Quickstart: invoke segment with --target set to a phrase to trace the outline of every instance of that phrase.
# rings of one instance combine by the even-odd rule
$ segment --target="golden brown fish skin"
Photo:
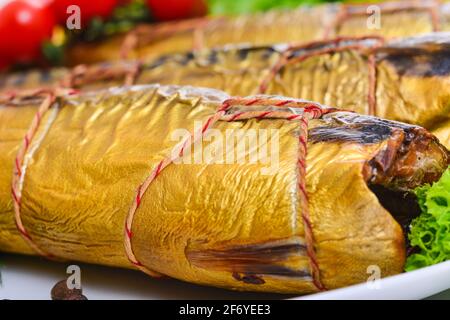
[[[448,1],[423,0],[425,1],[396,1],[377,4],[381,14],[381,24],[373,25],[374,9],[367,9],[369,5],[359,5],[329,4],[311,7],[301,7],[295,10],[275,11],[244,16],[232,17],[211,17],[189,21],[183,21],[177,24],[167,23],[140,26],[133,34],[139,34],[138,39],[131,36],[119,35],[96,44],[81,43],[72,47],[68,52],[67,62],[72,65],[83,63],[91,64],[103,61],[120,60],[122,56],[125,41],[138,43],[137,49],[129,51],[128,58],[138,58],[143,59],[154,58],[163,54],[168,54],[198,49],[214,48],[230,44],[246,43],[258,46],[284,42],[295,43],[302,43],[341,36],[353,36],[380,35],[388,39],[411,36],[436,31],[450,31],[450,7]]]
[[[154,83],[204,86],[223,90],[232,95],[243,96],[261,91],[261,84],[268,80],[266,93],[280,94],[311,100],[364,114],[373,114],[380,117],[414,124],[422,126],[433,132],[445,146],[450,147],[450,54],[450,33],[436,33],[389,42],[381,46],[378,38],[346,39],[315,43],[292,48],[288,53],[288,64],[281,68],[275,77],[270,77],[273,66],[277,64],[286,52],[286,45],[264,47],[243,47],[213,50],[199,53],[188,53],[164,56],[144,63],[136,82],[141,84]],[[131,61],[98,64],[71,78],[73,86],[88,90],[122,85],[127,72],[133,69],[135,62]],[[54,87],[69,79],[67,71],[59,69],[47,73],[18,74],[3,79],[6,84],[0,94],[16,88],[32,88],[39,84],[45,87]],[[374,53],[376,78],[373,82],[369,76],[368,53]],[[372,106],[369,102],[369,92],[373,92],[376,99]]]
[[[306,242],[301,200],[295,191],[298,183],[299,123],[278,119],[261,120],[221,121],[213,127],[223,133],[228,129],[279,129],[279,166],[274,175],[262,175],[261,170],[266,164],[180,164],[168,166],[146,192],[133,222],[133,251],[143,265],[164,275],[195,283],[239,290],[288,293],[310,293],[318,290],[312,281],[310,259],[305,253]],[[218,91],[201,89],[147,86],[62,98],[51,126],[33,155],[26,171],[21,206],[23,223],[38,245],[55,256],[65,259],[114,266],[132,268],[124,249],[124,222],[138,186],[175,143],[170,138],[170,131],[180,128],[192,129],[194,121],[207,119],[228,96]],[[309,197],[308,205],[321,281],[329,289],[367,281],[367,267],[377,265],[383,277],[401,272],[405,258],[404,234],[400,226],[368,187],[364,169],[378,154],[391,151],[389,139],[395,135],[398,124],[385,120],[385,126],[393,129],[370,142],[346,139],[322,141],[311,139],[308,143],[306,186]],[[10,184],[15,154],[31,121],[36,106],[0,107],[0,163],[5,164],[0,170],[0,247],[2,251],[33,254],[19,235],[14,223]],[[377,124],[377,118],[367,116],[362,124],[352,113],[334,114],[309,122],[311,137],[318,128],[344,126],[344,120],[364,128]],[[448,153],[442,151],[428,154],[438,165]],[[430,140],[425,131],[418,130],[415,135]],[[418,165],[413,168],[427,171],[438,170]],[[42,123],[49,123],[49,114],[42,118]],[[42,128],[37,132],[37,138],[46,131]],[[212,142],[203,141],[204,149]]]
[[[425,183],[430,183],[439,179],[443,171],[450,163],[450,155],[447,149],[439,142],[437,138],[422,127],[351,113],[334,113],[323,117],[327,125],[314,128],[310,133],[311,142],[325,141],[334,142],[342,141],[357,142],[362,144],[375,143],[383,140],[387,141],[386,147],[367,163],[364,169],[364,175],[368,183],[387,187],[394,190],[410,191]]]

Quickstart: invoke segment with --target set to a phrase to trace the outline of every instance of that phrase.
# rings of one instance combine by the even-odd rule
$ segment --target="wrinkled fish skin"
[[[373,114],[380,117],[420,125],[433,132],[445,146],[450,147],[450,71],[450,33],[435,33],[426,35],[392,41],[380,47],[374,39],[350,40],[331,44],[327,42],[319,42],[311,46],[302,46],[292,49],[290,56],[292,62],[280,69],[277,75],[268,83],[266,92],[310,100],[363,114]],[[232,95],[243,96],[259,91],[261,83],[267,78],[273,67],[281,58],[286,49],[285,45],[272,46],[240,47],[221,49],[190,54],[167,55],[156,60],[145,61],[137,83],[153,83],[192,85],[221,89]],[[15,88],[29,88],[37,85],[54,86],[68,74],[66,69],[56,69],[44,75],[49,82],[41,82],[43,76],[38,72],[18,74],[4,78],[5,90]],[[371,110],[368,101],[370,83],[369,79],[367,53],[372,49],[376,59],[375,110]],[[123,76],[118,78],[96,80],[92,78],[84,84],[78,83],[85,90],[93,90],[123,84]],[[297,58],[332,47],[355,46],[362,48],[313,56],[303,61],[295,62]],[[132,60],[95,66],[91,75],[132,65]]]
[[[199,42],[198,32],[194,32],[196,20],[192,22],[191,28],[185,28],[179,32],[167,32],[157,35],[159,29],[170,29],[173,25],[146,26],[147,31],[142,34],[141,39],[148,39],[140,42],[139,48],[130,52],[130,57],[137,57],[142,59],[154,58],[163,54],[168,54],[197,49],[215,48],[233,43],[245,43],[258,46],[284,42],[293,43],[302,43],[343,36],[359,36],[374,35],[383,36],[388,39],[405,37],[437,31],[450,31],[450,5],[448,1],[429,0],[415,1],[402,0],[375,4],[380,9],[381,19],[380,24],[372,27],[376,11],[367,4],[362,5],[336,4],[327,4],[311,7],[301,7],[295,10],[282,10],[237,17],[222,17],[205,19],[206,23]],[[108,60],[116,60],[121,58],[119,50],[124,40],[124,36],[118,36],[95,44],[80,44],[69,51],[68,60],[74,65],[81,63],[93,63]],[[347,10],[348,17],[341,22],[337,21],[343,10]],[[434,23],[433,13],[437,17]]]
[[[312,280],[311,259],[306,250],[304,208],[308,208],[321,281],[326,288],[332,289],[366,281],[368,265],[379,265],[383,277],[402,272],[405,259],[405,243],[403,229],[368,186],[376,184],[404,188],[408,185],[407,174],[416,185],[427,181],[448,162],[448,152],[424,129],[346,112],[339,112],[308,122],[312,138],[308,143],[306,181],[309,203],[297,193],[299,180],[299,123],[280,119],[220,121],[213,128],[224,134],[230,129],[254,130],[275,129],[279,132],[279,165],[272,175],[261,174],[264,163],[225,163],[173,164],[165,168],[143,196],[132,225],[132,247],[135,255],[143,265],[164,275],[190,282],[238,290],[289,293],[309,293],[318,291]],[[124,251],[124,222],[138,186],[178,142],[171,139],[171,131],[182,128],[192,131],[195,121],[204,121],[230,96],[217,90],[188,87],[169,87],[152,85],[117,88],[61,98],[52,124],[33,154],[25,175],[21,201],[21,214],[25,228],[39,246],[58,258],[133,269]],[[19,106],[0,108],[0,251],[35,254],[16,229],[11,198],[11,180],[15,154],[40,102],[27,101]],[[380,137],[369,142],[348,138],[351,127],[387,126]],[[326,126],[341,133],[342,139],[319,139],[321,134],[313,132]],[[411,156],[416,145],[421,147],[421,161]],[[269,104],[268,110],[278,109],[294,113],[298,111]],[[249,106],[235,106],[233,112],[248,111]],[[405,133],[409,130],[414,134],[406,144]],[[50,113],[42,118],[42,124],[49,121]],[[212,142],[202,141],[203,150]]]

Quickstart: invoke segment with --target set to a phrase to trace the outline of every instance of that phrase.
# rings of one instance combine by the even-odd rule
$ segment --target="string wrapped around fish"
[[[386,42],[380,37],[339,38],[296,46],[283,45],[265,46],[239,46],[200,52],[169,55],[142,61],[111,62],[90,66],[82,65],[70,70],[61,68],[44,71],[20,73],[4,77],[0,95],[11,95],[16,89],[60,86],[89,90],[122,85],[125,78],[128,85],[134,81],[140,84],[157,83],[201,86],[223,90],[232,95],[245,96],[249,94],[277,94],[310,100],[344,109],[423,126],[434,133],[445,146],[450,147],[450,33],[433,33],[426,35]]]
[[[313,6],[303,6],[292,10],[275,10],[267,12],[233,17],[207,17],[177,22],[139,25],[129,33],[107,38],[102,41],[78,43],[68,48],[66,62],[72,65],[85,64],[129,58],[137,58],[142,59],[155,58],[163,54],[176,53],[193,50],[199,51],[231,44],[244,43],[256,46],[269,45],[276,43],[304,43],[314,41],[320,41],[343,36],[382,36],[388,39],[411,36],[431,32],[450,31],[450,2],[437,0],[404,0],[373,4],[346,4],[338,3]]]
[[[420,127],[349,112],[303,100],[270,95],[232,97],[220,91],[190,87],[140,85],[80,93],[69,90],[24,92],[2,103],[0,112],[0,251],[40,255],[50,259],[71,260],[119,267],[139,269],[154,277],[168,276],[190,282],[238,290],[289,293],[312,293],[367,281],[367,267],[376,266],[384,277],[402,272],[406,255],[405,228],[420,210],[411,192],[415,187],[438,180],[449,163],[449,152],[431,133]],[[400,198],[404,206],[394,207]]]

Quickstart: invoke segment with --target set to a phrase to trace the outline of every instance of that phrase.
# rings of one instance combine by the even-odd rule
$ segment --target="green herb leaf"
[[[297,7],[301,5],[310,5],[328,2],[335,2],[335,0],[252,0],[240,1],[218,0],[209,0],[210,12],[213,14],[219,14],[217,15],[226,14],[240,14],[257,12],[261,11],[265,11],[276,8],[293,8]]]
[[[139,23],[151,21],[150,13],[146,5],[144,0],[134,0],[124,5],[116,7],[110,19],[104,20],[98,17],[91,20],[88,26],[82,32],[72,31],[71,34],[72,38],[91,42],[96,41],[115,34],[126,32],[130,30]]]
[[[412,254],[407,260],[405,270],[410,271],[442,262],[446,260],[450,260],[450,166],[445,172],[439,181],[430,186],[426,185],[415,190],[422,213],[422,214],[412,222],[410,234],[408,235],[411,245],[420,249],[420,253]]]
[[[51,63],[53,65],[60,65],[63,63],[64,57],[64,46],[59,46],[47,41],[42,44],[42,52],[47,61]]]

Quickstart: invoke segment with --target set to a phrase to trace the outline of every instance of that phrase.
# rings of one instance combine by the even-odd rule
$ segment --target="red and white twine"
[[[170,156],[160,161],[138,188],[135,198],[126,218],[124,232],[124,242],[126,255],[132,264],[144,272],[152,276],[162,276],[158,272],[151,270],[142,264],[134,254],[132,246],[132,226],[135,215],[141,204],[143,197],[150,186],[166,167],[182,156],[188,143],[192,144],[207,133],[217,121],[236,121],[250,119],[284,119],[288,121],[298,121],[300,130],[298,168],[299,172],[298,185],[298,192],[300,200],[307,252],[309,259],[313,283],[318,290],[326,290],[320,279],[320,270],[316,254],[312,222],[309,213],[306,185],[306,162],[309,119],[320,118],[323,114],[336,110],[322,108],[316,104],[297,101],[265,98],[244,99],[234,98],[225,101],[216,112],[206,120],[199,132],[194,132],[187,138],[176,146]],[[23,169],[25,157],[29,151],[31,143],[37,132],[44,116],[51,107],[58,96],[77,93],[73,89],[64,90],[60,87],[68,88],[100,80],[124,77],[126,86],[133,84],[141,71],[141,64],[138,60],[135,64],[93,68],[82,65],[74,68],[70,74],[61,81],[60,86],[52,90],[46,89],[13,91],[0,96],[0,101],[8,102],[25,98],[39,98],[43,99],[24,138],[15,158],[11,192],[14,205],[14,216],[17,229],[25,241],[40,255],[50,258],[56,258],[51,254],[46,252],[38,246],[23,224],[21,215],[22,185],[25,173]],[[340,42],[348,40],[379,39],[383,43],[382,37],[365,37],[339,38],[321,42],[337,44],[335,47],[313,50],[291,59],[293,50],[317,44],[313,42],[300,46],[291,46],[287,49],[258,86],[258,92],[262,93],[266,91],[270,83],[286,64],[301,62],[313,56],[350,50],[359,50],[367,54],[369,83],[368,88],[368,114],[376,115],[376,61],[374,51],[377,47],[367,51],[367,47],[357,44],[340,45]],[[212,24],[211,20],[202,18],[173,25],[160,25],[158,29],[141,27],[129,33],[122,45],[121,52],[122,57],[128,56],[130,52],[138,47],[141,38],[152,40],[156,37],[169,36],[179,32],[194,31],[193,45],[194,49],[201,49],[204,45],[204,33],[206,28]],[[416,10],[429,11],[434,32],[440,30],[438,6],[441,2],[436,0],[431,5],[408,1],[391,7],[381,6],[381,12],[392,12]],[[325,30],[324,39],[328,39],[331,33],[335,33],[346,20],[353,16],[368,14],[365,10],[355,10],[364,6],[343,5],[332,23]],[[229,109],[234,106],[250,107],[254,105],[297,108],[303,112],[298,114],[281,110],[244,111],[228,114]]]
[[[310,58],[327,54],[331,54],[353,50],[357,50],[363,54],[367,54],[368,76],[368,87],[367,100],[368,108],[367,113],[370,115],[376,115],[376,107],[377,69],[375,52],[385,41],[383,37],[375,36],[363,36],[359,37],[340,37],[323,41],[315,41],[300,45],[291,45],[281,55],[277,62],[271,68],[269,72],[261,81],[258,87],[258,93],[262,94],[266,92],[270,84],[286,65],[300,63]],[[355,43],[347,44],[347,42],[356,41],[372,40],[377,41],[375,45],[369,48],[361,43]],[[298,56],[291,57],[293,52],[304,48],[306,52]],[[317,45],[328,45],[326,44],[334,45],[331,47],[325,47],[321,49],[310,50],[305,49],[310,49]]]
[[[152,276],[161,276],[160,274],[144,266],[136,257],[133,251],[131,241],[133,236],[132,229],[132,223],[136,212],[140,206],[143,197],[150,185],[160,174],[165,168],[179,158],[183,156],[184,151],[189,141],[195,143],[197,139],[201,138],[207,131],[211,127],[225,114],[229,107],[229,106],[226,100],[216,113],[208,118],[200,130],[193,133],[183,141],[176,146],[171,154],[171,156],[161,160],[151,172],[150,174],[138,188],[137,191],[136,196],[126,218],[124,231],[125,239],[124,243],[127,256],[130,262],[140,270]]]
[[[12,100],[18,97],[43,97],[43,100],[38,109],[23,139],[20,147],[14,160],[14,165],[11,191],[13,202],[15,223],[18,230],[24,240],[40,255],[49,258],[55,258],[52,254],[46,252],[39,247],[35,242],[24,226],[21,215],[22,185],[25,172],[24,172],[23,168],[25,157],[30,147],[31,143],[37,132],[44,116],[54,103],[57,96],[76,93],[72,90],[56,90],[54,91],[38,90],[28,91],[11,94],[11,100]]]
[[[134,252],[132,246],[132,239],[133,237],[132,226],[135,215],[141,204],[143,197],[150,186],[166,167],[182,156],[185,149],[188,143],[194,144],[196,140],[205,135],[210,128],[218,121],[234,121],[252,119],[284,119],[290,121],[298,121],[300,125],[298,167],[299,167],[298,190],[300,198],[303,223],[308,256],[310,261],[310,265],[313,282],[316,288],[321,291],[326,289],[320,279],[320,271],[315,251],[313,229],[309,214],[308,201],[308,197],[306,189],[306,163],[308,128],[308,119],[320,118],[323,114],[337,110],[331,108],[325,109],[316,104],[312,103],[293,100],[285,100],[265,98],[245,99],[235,98],[224,101],[216,113],[207,119],[199,132],[194,132],[188,137],[176,146],[170,156],[160,161],[153,169],[150,174],[138,188],[136,195],[125,222],[124,235],[125,251],[130,262],[142,271],[152,276],[162,276],[158,273],[145,266],[139,261]],[[290,108],[301,108],[302,114],[294,114],[291,112],[274,110],[272,111],[244,111],[232,114],[226,114],[231,107],[238,106],[242,106],[247,107],[256,105],[261,106],[270,106]]]
[[[443,3],[439,0],[434,0],[426,2],[416,1],[408,1],[404,0],[392,3],[383,3],[377,4],[381,14],[388,14],[412,11],[420,12],[421,11],[429,13],[433,32],[437,32],[441,30],[441,23],[439,15],[439,6]],[[327,39],[338,32],[339,28],[347,21],[353,17],[362,16],[369,17],[372,13],[367,11],[369,5],[365,4],[342,4],[338,12],[330,24],[325,29],[323,35],[323,39]]]
[[[25,101],[31,98],[43,99],[25,135],[14,160],[13,174],[12,181],[11,192],[14,209],[14,218],[17,229],[22,237],[38,255],[51,259],[55,259],[55,256],[47,252],[39,247],[25,227],[23,223],[21,213],[22,187],[25,173],[23,169],[25,158],[30,148],[32,142],[41,124],[43,118],[53,105],[57,97],[71,95],[78,93],[75,89],[59,86],[53,89],[42,88],[34,89],[28,89],[8,92],[4,95],[0,96],[0,103],[11,103]],[[138,71],[133,68],[120,74],[124,76],[126,84],[132,84]],[[71,76],[77,76],[83,74],[87,71],[81,67],[71,74]],[[66,85],[73,85],[72,80]]]
[[[314,285],[319,290],[326,290],[320,279],[320,271],[315,252],[313,229],[309,215],[308,202],[308,197],[306,189],[306,159],[307,151],[308,119],[320,118],[323,114],[337,110],[332,108],[326,109],[317,104],[303,101],[272,98],[233,98],[223,102],[217,112],[206,119],[204,125],[184,140],[175,146],[170,156],[160,161],[138,188],[135,198],[126,218],[124,232],[124,245],[126,254],[131,263],[140,270],[154,277],[161,277],[161,274],[148,268],[141,263],[133,252],[132,243],[133,235],[132,226],[135,215],[141,204],[143,197],[151,184],[160,174],[168,166],[183,155],[188,143],[193,144],[202,137],[219,121],[235,121],[251,119],[284,119],[288,121],[298,121],[300,125],[298,166],[299,170],[298,189],[300,199],[306,246]],[[39,97],[43,99],[22,142],[14,161],[14,168],[11,191],[14,205],[14,216],[17,228],[23,239],[40,255],[52,259],[57,258],[40,248],[24,226],[21,215],[21,205],[22,195],[21,184],[25,174],[23,168],[25,157],[45,115],[51,107],[57,97],[76,93],[76,91],[59,89],[51,91],[52,90],[39,90],[15,92],[7,96],[9,101],[19,98]],[[236,106],[243,107],[259,106],[265,107],[280,107],[280,109],[270,110],[247,110],[228,114],[229,109]],[[284,110],[294,108],[301,110],[301,114],[296,114]]]

